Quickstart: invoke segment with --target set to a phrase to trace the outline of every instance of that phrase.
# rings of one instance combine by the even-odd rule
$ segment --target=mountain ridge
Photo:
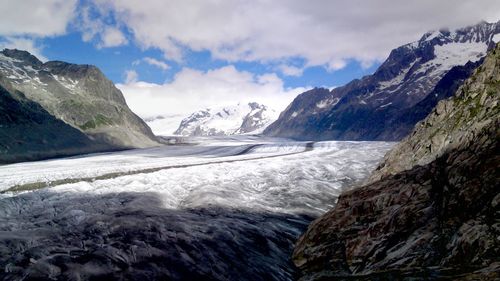
[[[416,125],[412,133],[388,153],[367,184],[342,193],[335,207],[313,222],[297,242],[293,256],[294,263],[302,270],[302,280],[498,280],[500,269],[500,255],[498,213],[500,206],[499,182],[500,98],[500,44],[498,44],[452,97],[441,101],[424,120]]]
[[[79,65],[58,61],[42,62],[28,52],[15,49],[6,49],[0,52],[0,85],[3,90],[4,98],[16,108],[16,112],[24,116],[29,112],[43,115],[42,119],[51,124],[58,123],[56,127],[66,132],[60,136],[76,138],[81,145],[71,146],[61,139],[53,142],[62,144],[61,149],[66,151],[70,146],[73,154],[105,151],[130,148],[155,146],[159,144],[149,128],[142,120],[129,109],[121,92],[104,75],[97,67],[89,65]],[[55,132],[42,132],[43,128],[39,126],[32,127],[42,139],[38,140],[15,133],[17,127],[8,123],[2,124],[4,132],[8,126],[11,133],[16,135],[19,139],[14,139],[4,135],[6,145],[13,150],[12,142],[18,142],[22,139],[34,142],[34,151],[23,146],[27,150],[24,156],[16,154],[22,160],[52,157],[61,154],[56,147],[49,145],[50,141],[45,138],[49,135],[57,139]],[[15,161],[11,154],[13,151],[5,149],[0,158]],[[12,115],[11,108],[2,107],[3,114]],[[34,110],[32,103],[37,104],[41,107]],[[53,119],[61,120],[65,125],[57,122]],[[28,126],[26,122],[21,126]],[[23,122],[29,120],[25,118]]]
[[[392,50],[388,58],[373,74],[352,81],[343,86],[330,90],[318,88],[302,93],[281,113],[279,118],[264,131],[265,135],[271,136],[288,137],[301,140],[374,140],[397,141],[407,135],[418,120],[411,120],[410,125],[398,123],[398,117],[408,115],[413,107],[428,96],[439,82],[453,67],[466,65],[468,61],[477,62],[486,55],[486,51],[494,46],[493,37],[500,33],[500,23],[484,23],[451,31],[443,30],[433,33],[427,33],[418,41],[404,45]]]
[[[208,108],[195,112],[183,119],[174,134],[188,136],[217,136],[241,134],[254,134],[259,133],[276,118],[276,112],[268,107],[264,105],[254,102],[240,103],[234,106],[226,106],[218,108]]]

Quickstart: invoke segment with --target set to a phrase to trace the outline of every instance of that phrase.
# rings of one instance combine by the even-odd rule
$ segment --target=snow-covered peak
[[[423,35],[419,41],[407,44],[393,51],[387,61],[378,71],[381,75],[377,76],[377,84],[375,91],[367,93],[358,103],[363,104],[371,103],[377,105],[385,104],[388,100],[397,99],[401,106],[415,103],[422,99],[451,68],[473,62],[477,62],[486,55],[488,48],[492,47],[496,39],[500,39],[500,22],[494,23],[482,22],[476,25],[453,30],[445,29],[429,32]]]
[[[423,35],[418,42],[419,45],[432,44],[438,44],[455,42],[456,43],[469,43],[488,42],[492,41],[495,35],[500,33],[500,21],[495,23],[482,22],[475,25],[457,29],[443,29],[429,32]]]
[[[249,103],[239,103],[233,106],[228,106],[217,108],[208,108],[193,113],[189,116],[182,120],[178,128],[173,134],[188,136],[204,136],[227,135],[256,133],[260,133],[272,122],[277,119],[278,113],[274,110],[270,109],[266,106],[253,102]]]

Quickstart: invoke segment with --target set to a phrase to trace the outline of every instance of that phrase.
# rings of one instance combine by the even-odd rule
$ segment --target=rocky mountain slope
[[[429,116],[417,125],[412,133],[388,154],[384,162],[373,175],[370,184],[342,193],[335,208],[312,223],[305,234],[298,240],[293,257],[294,262],[303,272],[302,280],[402,280],[498,280],[500,276],[500,187],[500,157],[499,153],[500,127],[500,43],[488,56],[484,62],[452,97],[439,103]]]
[[[0,163],[35,160],[43,158],[68,155],[104,150],[108,147],[104,144],[100,144],[92,141],[83,133],[51,115],[38,104],[27,99],[19,92],[14,92],[15,96],[0,85]]]
[[[178,128],[173,134],[188,136],[216,136],[242,134],[259,133],[273,121],[276,119],[277,115],[275,111],[263,105],[253,102],[246,104],[241,102],[235,106],[229,106],[221,108],[208,108],[194,113],[182,120]]]
[[[121,93],[96,67],[88,65],[78,65],[55,61],[43,63],[26,51],[4,49],[0,54],[0,83],[3,99],[9,100],[13,107],[2,106],[2,115],[9,116],[9,120],[3,118],[0,133],[4,136],[1,141],[3,147],[0,159],[14,159],[13,155],[28,159],[39,159],[64,154],[74,154],[105,150],[152,146],[158,144],[149,127],[128,108]],[[29,146],[33,147],[21,157],[17,153]],[[15,127],[21,123],[11,123],[15,118],[23,121],[21,127]],[[32,128],[28,131],[21,131],[23,125]],[[29,114],[36,114],[35,119],[31,120]],[[47,121],[52,125],[44,127]],[[60,132],[56,128],[65,128]],[[37,121],[30,125],[30,121]]]
[[[270,136],[290,137],[303,140],[307,139],[324,140],[328,139],[349,140],[400,140],[412,130],[414,124],[426,116],[439,100],[447,95],[435,95],[439,84],[460,85],[474,67],[485,55],[487,50],[494,46],[494,40],[500,35],[500,23],[490,23],[482,22],[477,25],[452,31],[442,30],[426,34],[418,41],[405,45],[393,50],[386,61],[379,67],[375,73],[332,90],[317,88],[299,95],[280,116],[277,121],[272,124],[263,133]],[[466,69],[458,70],[453,67],[466,65],[470,61]],[[420,104],[424,99],[427,106]],[[413,114],[417,110],[421,114]]]

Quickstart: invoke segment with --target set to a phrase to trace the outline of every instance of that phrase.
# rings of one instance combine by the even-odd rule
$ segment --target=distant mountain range
[[[129,109],[121,92],[102,73],[97,67],[89,65],[79,65],[56,61],[42,62],[26,51],[4,49],[0,54],[0,135],[0,163],[42,159],[50,157],[120,149],[158,145],[155,137],[147,125]]]
[[[494,42],[500,40],[500,22],[496,23],[481,22],[477,25],[455,30],[441,30],[424,34],[419,41],[404,45],[392,51],[387,59],[373,74],[353,81],[344,86],[333,89],[316,88],[300,95],[280,114],[279,118],[264,131],[264,135],[286,137],[303,140],[311,139],[318,140],[334,139],[341,140],[384,140],[391,141],[400,140],[408,134],[416,123],[425,117],[440,100],[449,97],[463,82],[481,62],[488,50],[495,46]]]
[[[227,106],[219,108],[209,108],[198,111],[183,119],[174,134],[186,136],[217,136],[243,134],[256,134],[260,133],[271,123],[277,118],[277,112],[263,105],[253,102],[249,103],[239,103],[234,106]]]

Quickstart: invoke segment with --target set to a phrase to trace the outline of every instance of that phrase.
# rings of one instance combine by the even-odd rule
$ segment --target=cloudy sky
[[[481,20],[492,22],[500,21],[500,0],[426,0],[412,1],[390,0],[252,0],[3,0],[0,9],[0,47],[28,50],[43,60],[63,60],[68,62],[97,65],[123,91],[128,103],[135,112],[144,117],[162,114],[184,114],[208,106],[232,104],[241,101],[258,101],[282,109],[299,93],[313,86],[334,87],[373,72],[393,48],[417,40],[427,31],[448,27],[453,28],[474,24]]]

